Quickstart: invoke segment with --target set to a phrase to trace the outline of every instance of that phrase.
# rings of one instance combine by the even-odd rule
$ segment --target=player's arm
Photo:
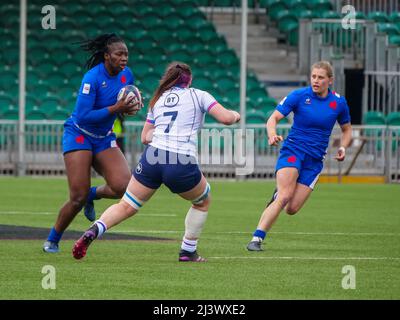
[[[340,126],[342,133],[340,146],[335,157],[335,159],[339,161],[343,161],[345,158],[346,148],[351,144],[352,138],[352,127],[350,123],[345,123],[347,124],[340,125]]]
[[[154,124],[154,120],[152,118],[152,113],[149,113],[144,126],[142,130],[141,137],[141,142],[146,145],[152,141],[153,133],[155,128]]]
[[[295,90],[281,100],[276,109],[272,114],[267,121],[266,128],[267,126],[268,141],[269,145],[276,146],[283,140],[282,136],[277,134],[276,129],[278,122],[288,115],[291,112],[295,111],[297,106],[300,95],[298,90]]]
[[[268,137],[268,144],[270,145],[277,146],[281,140],[282,141],[283,141],[283,137],[282,136],[277,134],[276,129],[276,127],[280,120],[284,119],[284,115],[280,112],[276,110],[271,114],[271,115],[267,121],[266,125]]]
[[[139,109],[138,106],[134,106],[130,104],[130,100],[122,99],[115,104],[111,106],[104,108],[98,109],[94,109],[96,98],[96,79],[93,75],[87,74],[83,78],[76,104],[76,114],[77,118],[80,123],[93,124],[101,122],[106,120],[110,115],[118,112],[122,113],[127,112],[131,112],[133,108]]]
[[[240,114],[237,112],[233,110],[229,110],[224,107],[220,104],[216,102],[209,110],[208,113],[212,116],[219,122],[226,125],[230,125],[240,121]]]
[[[87,97],[78,96],[76,107],[77,111],[77,116],[79,120],[85,123],[97,123],[106,120],[111,114],[120,113],[125,113],[134,114],[140,109],[140,105],[133,105],[123,99],[122,99],[115,104],[111,106],[105,108],[97,109],[93,109],[95,99]],[[133,98],[129,99],[132,100]]]

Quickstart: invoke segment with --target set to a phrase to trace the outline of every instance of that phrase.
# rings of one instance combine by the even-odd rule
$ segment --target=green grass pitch
[[[210,260],[203,264],[178,263],[177,258],[184,227],[184,219],[190,204],[162,187],[136,216],[122,223],[110,231],[136,235],[166,237],[172,241],[96,241],[90,248],[86,257],[78,262],[71,256],[72,240],[62,240],[60,254],[44,254],[41,248],[44,240],[0,240],[0,299],[212,299],[257,300],[278,299],[400,299],[400,187],[396,185],[353,185],[319,184],[304,208],[295,217],[282,213],[267,238],[264,251],[260,253],[248,252],[245,248],[257,223],[264,206],[274,187],[273,182],[233,182],[211,181],[212,199],[209,216],[199,243],[199,253]],[[68,196],[66,179],[46,178],[0,178],[0,224],[51,228],[54,222],[59,208]],[[56,289],[42,289],[42,267],[52,265],[56,272]],[[348,275],[341,271],[347,265],[354,266],[356,289],[343,289],[341,280]],[[84,231],[90,225],[81,212],[68,229]],[[96,202],[97,214],[116,201],[101,200]],[[102,179],[94,182],[100,184]]]

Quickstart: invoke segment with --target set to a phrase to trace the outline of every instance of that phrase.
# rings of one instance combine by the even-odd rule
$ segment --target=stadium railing
[[[392,112],[395,112],[399,110],[400,98],[400,71],[370,71],[366,70],[364,73],[363,109],[363,114],[365,114],[369,111],[379,111],[386,115]]]
[[[341,19],[300,19],[299,32],[298,61],[299,71],[303,73],[307,73],[309,67],[313,61],[318,61],[324,59],[331,60],[331,57],[340,57],[347,63],[363,65],[367,56],[372,54],[368,52],[374,49],[372,45],[376,30],[375,22],[371,21],[357,19],[356,29],[343,29]]]
[[[398,0],[368,0],[370,1],[362,0],[331,0],[333,3],[336,9],[340,11],[343,6],[347,5],[351,5],[355,7],[357,11],[360,11],[366,13],[376,11],[380,11],[384,12],[389,13],[400,10],[400,5]]]
[[[387,182],[400,182],[400,126],[372,125],[353,126],[353,144],[348,148],[346,160],[340,164],[334,159],[340,140],[340,127],[334,128],[327,153],[323,175],[376,175],[386,177]],[[25,168],[28,175],[64,175],[65,171],[62,154],[62,147],[63,121],[34,120],[26,122]],[[215,124],[206,124],[202,133],[206,139],[202,139],[199,134],[199,158],[202,169],[208,177],[236,178],[235,170],[239,165],[235,158],[235,151],[237,147],[235,140],[239,127],[227,127]],[[254,169],[246,178],[273,178],[279,148],[268,146],[265,126],[261,124],[248,124],[247,128],[250,132],[248,143],[254,147],[254,151],[243,155],[254,160]],[[15,175],[17,171],[18,149],[18,122],[14,120],[0,120],[0,175]],[[131,167],[135,165],[144,147],[140,140],[143,122],[135,122],[127,121],[125,127],[125,144],[126,156]],[[286,136],[290,128],[290,124],[278,125],[279,134]]]

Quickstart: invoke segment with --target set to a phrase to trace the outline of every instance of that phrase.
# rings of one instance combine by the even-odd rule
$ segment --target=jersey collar
[[[328,92],[327,96],[323,98],[314,93],[311,86],[309,88],[309,92],[312,97],[322,101],[325,101],[329,99],[332,93],[331,89],[329,88],[328,87]]]
[[[109,79],[114,79],[119,76],[119,75],[123,70],[119,72],[119,73],[114,76],[112,76],[110,75],[105,67],[104,62],[101,62],[100,67],[102,70],[104,75]]]

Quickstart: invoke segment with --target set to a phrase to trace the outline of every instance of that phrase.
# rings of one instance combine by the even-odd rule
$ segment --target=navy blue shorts
[[[276,173],[280,168],[290,167],[294,167],[298,169],[299,176],[297,182],[301,184],[305,185],[313,189],[316,183],[323,168],[323,161],[316,159],[301,151],[294,148],[283,146],[280,151],[280,155],[277,162],[276,167]]]
[[[111,134],[103,138],[95,138],[88,135],[82,132],[76,127],[72,124],[64,124],[63,143],[63,154],[73,151],[80,150],[87,150],[91,151],[94,155],[109,148],[118,147],[116,141],[116,137],[114,133]]]
[[[142,155],[135,169],[132,173],[136,180],[137,180],[145,186],[152,189],[158,189],[163,182],[173,193],[180,193],[188,191],[194,188],[200,181],[202,177],[196,158],[187,155],[179,154],[156,148],[152,146],[147,146]]]

